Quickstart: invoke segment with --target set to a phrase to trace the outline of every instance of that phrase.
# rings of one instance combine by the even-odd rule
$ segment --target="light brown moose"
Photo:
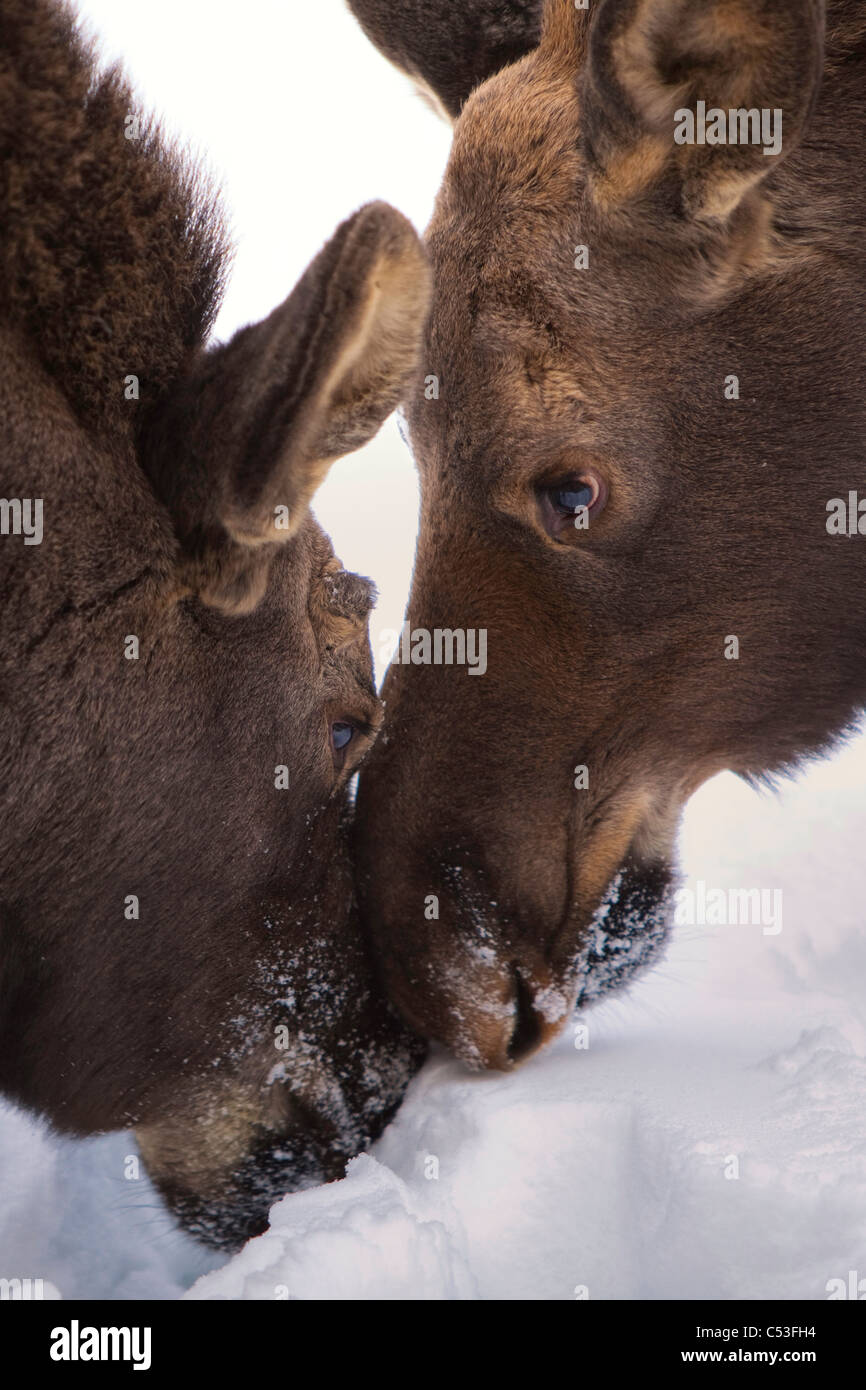
[[[350,0],[367,30],[391,58],[432,88],[456,120],[452,153],[427,239],[434,269],[434,306],[421,373],[405,412],[423,489],[421,529],[408,617],[410,630],[487,630],[487,674],[474,680],[458,665],[394,664],[386,682],[386,731],[362,777],[358,801],[360,875],[365,911],[388,990],[408,1021],[476,1066],[511,1067],[563,1027],[571,1014],[656,959],[666,936],[678,820],[691,793],[722,768],[756,781],[783,772],[842,735],[866,703],[866,518],[837,535],[840,499],[866,497],[866,2],[857,0],[589,0],[549,0],[545,6],[467,0],[448,64],[453,5],[392,0]]]
[[[380,723],[367,632],[373,585],[342,570],[306,505],[332,460],[368,440],[397,402],[414,364],[429,299],[429,272],[415,232],[393,208],[371,204],[342,225],[282,306],[220,347],[204,346],[219,301],[228,254],[216,204],[200,179],[142,117],[117,71],[99,73],[66,8],[49,0],[0,0],[0,451],[2,616],[0,620],[0,1088],[76,1135],[135,1125],[149,1171],[187,1229],[216,1245],[231,1246],[266,1226],[269,1202],[293,1187],[337,1176],[397,1105],[419,1050],[376,992],[358,927],[343,829],[347,781]]]

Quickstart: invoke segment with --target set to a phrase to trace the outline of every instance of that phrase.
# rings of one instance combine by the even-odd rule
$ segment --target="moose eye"
[[[553,485],[544,485],[537,490],[541,519],[547,533],[555,540],[568,541],[576,539],[582,531],[587,530],[592,519],[600,513],[607,499],[607,490],[603,479],[594,472],[586,472]]]
[[[339,774],[350,765],[354,771],[366,752],[375,740],[382,717],[382,707],[372,698],[366,711],[352,711],[348,717],[343,717],[341,709],[333,710],[329,715],[327,726],[334,770]],[[334,712],[341,717],[333,718]]]
[[[346,722],[334,722],[331,726],[331,739],[333,748],[336,753],[340,753],[344,751],[351,742],[355,732],[354,726]]]
[[[556,506],[563,511],[575,513],[582,507],[587,508],[591,507],[598,494],[597,486],[593,480],[588,479],[579,481],[576,485],[554,490],[553,499]]]

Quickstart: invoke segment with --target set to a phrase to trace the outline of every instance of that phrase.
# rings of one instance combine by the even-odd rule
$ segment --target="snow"
[[[680,839],[686,886],[782,888],[784,929],[772,936],[756,925],[675,927],[664,960],[635,985],[582,1013],[554,1046],[512,1075],[471,1074],[441,1052],[431,1058],[372,1154],[354,1159],[342,1181],[289,1196],[272,1208],[271,1229],[226,1263],[175,1232],[143,1175],[124,1177],[135,1145],[125,1134],[80,1143],[62,1142],[10,1107],[0,1112],[0,1275],[45,1278],[65,1297],[260,1299],[826,1298],[828,1281],[866,1275],[866,933],[862,930],[866,892],[866,736],[775,793],[758,794],[729,775],[713,780],[690,803]]]

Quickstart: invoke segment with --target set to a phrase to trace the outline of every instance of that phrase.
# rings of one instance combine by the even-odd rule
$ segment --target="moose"
[[[217,197],[194,165],[140,112],[119,69],[104,69],[60,0],[0,0],[0,449],[2,613],[0,617],[0,1091],[74,1136],[134,1126],[148,1171],[184,1228],[226,1250],[266,1227],[269,1204],[287,1190],[335,1177],[389,1120],[422,1050],[376,988],[357,913],[346,837],[347,784],[382,722],[367,634],[373,584],[343,570],[307,505],[333,460],[368,441],[404,393],[417,356],[430,293],[427,258],[410,223],[384,203],[365,206],[338,229],[289,296],[270,316],[218,346],[207,342],[226,279],[230,248]]]
[[[858,527],[827,525],[835,501],[863,493],[866,414],[866,0],[548,0],[543,4],[487,0],[349,0],[368,35],[454,119],[453,147],[426,241],[434,272],[434,300],[418,375],[403,408],[423,501],[407,629],[485,629],[489,664],[482,680],[449,665],[394,663],[384,684],[385,730],[361,776],[357,806],[358,883],[364,916],[389,995],[410,1025],[475,1067],[513,1068],[561,1030],[572,1015],[657,961],[668,934],[679,818],[691,793],[724,768],[756,784],[788,772],[846,735],[866,705],[866,545]],[[684,112],[724,112],[737,135],[779,114],[780,142],[684,138]]]

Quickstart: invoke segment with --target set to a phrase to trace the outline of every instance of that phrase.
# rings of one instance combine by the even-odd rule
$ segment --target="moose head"
[[[116,71],[101,73],[65,7],[45,0],[6,0],[0,9],[0,244],[0,464],[3,490],[0,767],[0,1088],[72,1135],[135,1125],[148,1170],[187,1229],[215,1245],[232,1246],[266,1225],[268,1205],[289,1188],[335,1177],[389,1118],[416,1063],[419,1049],[376,991],[357,920],[344,826],[348,782],[380,724],[367,631],[374,586],[343,570],[307,505],[333,460],[367,441],[396,404],[413,369],[429,299],[428,263],[412,227],[391,207],[373,203],[344,222],[281,307],[222,346],[206,346],[228,259],[217,207],[198,176],[135,111],[131,94]],[[39,514],[39,532],[13,524]]]
[[[565,1026],[573,1011],[628,981],[659,955],[668,927],[678,821],[691,793],[722,768],[756,781],[786,771],[842,734],[866,702],[866,528],[863,463],[866,296],[864,274],[866,3],[772,0],[552,0],[544,6],[461,5],[463,51],[443,76],[451,4],[426,5],[423,24],[410,1],[351,0],[374,38],[389,11],[388,54],[416,77],[441,83],[441,105],[455,116],[453,148],[426,242],[434,268],[434,303],[420,372],[404,411],[423,494],[421,524],[405,637],[387,679],[385,732],[360,781],[357,843],[364,908],[388,992],[411,1024],[476,1066],[510,1068]],[[486,671],[460,664],[454,634],[486,633]],[[497,26],[505,15],[522,28],[524,56],[504,64]]]

